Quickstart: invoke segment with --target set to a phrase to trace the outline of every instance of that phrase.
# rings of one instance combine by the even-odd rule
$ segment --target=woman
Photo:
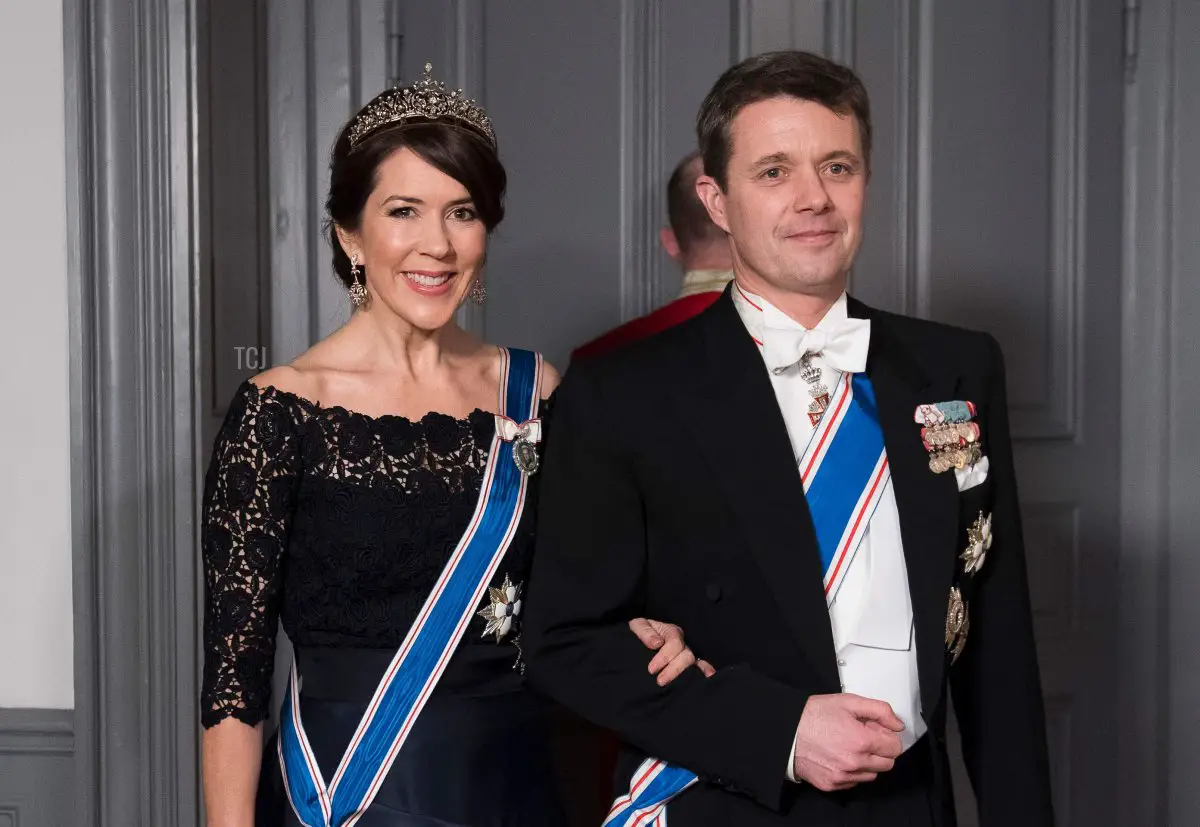
[[[502,219],[505,179],[490,122],[480,108],[431,79],[429,66],[421,82],[377,96],[344,127],[333,149],[328,209],[335,270],[356,309],[348,323],[287,366],[272,369],[239,387],[217,440],[205,487],[202,542],[206,576],[205,661],[202,703],[205,793],[210,826],[243,827],[258,823],[400,827],[423,825],[559,825],[562,819],[551,771],[541,707],[523,686],[519,639],[522,595],[530,561],[542,412],[559,376],[535,354],[485,345],[454,324],[454,312],[467,297],[482,302],[487,237]],[[297,651],[275,745],[263,755],[260,726],[268,714],[276,627],[280,617]],[[665,683],[695,662],[676,629],[642,621],[630,624],[649,648],[660,648],[648,668]]]

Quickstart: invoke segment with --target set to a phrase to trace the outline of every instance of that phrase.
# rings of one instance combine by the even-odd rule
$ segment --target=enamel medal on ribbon
[[[512,459],[518,470],[525,476],[533,476],[541,465],[537,447],[542,438],[541,419],[531,419],[519,423],[508,417],[497,416],[497,429],[502,439],[512,444]]]
[[[530,437],[529,430],[526,425],[513,441],[513,456],[515,464],[522,473],[530,476],[536,473],[540,465],[540,461],[535,444]]]

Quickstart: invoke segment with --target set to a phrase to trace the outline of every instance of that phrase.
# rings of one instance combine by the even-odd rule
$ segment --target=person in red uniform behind
[[[679,298],[648,314],[632,320],[577,348],[572,354],[572,360],[597,355],[661,331],[697,315],[716,301],[732,278],[732,258],[726,234],[711,221],[705,208],[696,193],[695,181],[704,171],[699,153],[694,151],[683,158],[670,176],[667,194],[669,225],[660,231],[660,239],[665,251],[685,270]]]

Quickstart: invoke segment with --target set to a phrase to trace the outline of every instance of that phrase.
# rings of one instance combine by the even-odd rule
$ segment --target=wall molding
[[[856,24],[857,4],[856,0],[826,0],[824,47],[824,56],[840,64],[853,67],[856,59]]]
[[[1035,405],[1013,407],[1013,436],[1018,439],[1074,439],[1077,434],[1082,385],[1079,361],[1084,333],[1082,315],[1085,268],[1087,189],[1084,175],[1087,149],[1086,81],[1087,77],[1087,10],[1085,0],[1054,0],[1054,67],[1051,122],[1053,146],[1050,275],[1047,284],[1047,400]],[[897,76],[911,78],[899,100],[896,136],[897,191],[908,195],[898,201],[898,219],[903,230],[898,258],[901,263],[901,308],[905,314],[928,318],[932,315],[931,215],[932,203],[932,142],[934,19],[934,0],[911,0],[897,5]],[[843,24],[830,22],[829,32],[842,32]],[[830,0],[831,21],[841,3]]]
[[[485,6],[483,0],[454,0],[452,19],[453,32],[449,39],[453,56],[451,62],[454,67],[458,86],[463,89],[482,106],[486,109],[485,46]],[[458,312],[459,325],[481,340],[486,338],[486,305],[480,306],[469,300],[462,304]]]
[[[660,304],[664,298],[661,275],[661,260],[656,247],[657,231],[666,208],[662,191],[662,137],[661,118],[663,94],[661,0],[621,0],[621,17],[620,230],[621,253],[619,279],[621,322],[641,316]]]
[[[931,169],[928,161],[932,138],[932,79],[933,9],[931,0],[909,0],[895,5],[896,21],[895,77],[910,79],[907,83],[897,85],[895,144],[895,190],[902,196],[895,199],[897,223],[901,229],[897,239],[896,260],[900,267],[899,312],[928,319],[931,312]]]
[[[730,66],[750,56],[751,52],[752,20],[751,0],[730,0]]]
[[[1018,439],[1074,439],[1077,434],[1082,385],[1079,361],[1084,333],[1082,315],[1085,268],[1087,189],[1084,175],[1087,149],[1086,81],[1087,77],[1087,12],[1085,0],[1054,0],[1054,67],[1051,122],[1053,146],[1050,275],[1047,284],[1047,398],[1042,404],[1013,407],[1013,436]],[[904,230],[900,240],[901,312],[924,318],[932,316],[931,214],[932,204],[932,143],[934,19],[934,0],[911,0],[897,5],[897,76],[910,78],[899,102],[896,136],[897,191],[908,195],[898,203],[898,219]],[[831,31],[838,31],[840,24],[831,24]]]
[[[74,754],[74,710],[9,708],[0,708],[0,756],[47,756],[70,757]]]
[[[315,274],[310,266],[309,241],[317,231],[317,211],[308,198],[308,183],[313,173],[309,161],[312,136],[309,89],[311,82],[312,43],[305,33],[312,28],[311,0],[296,0],[301,7],[293,14],[280,14],[273,3],[268,14],[268,136],[273,150],[268,159],[270,225],[271,298],[271,351],[276,362],[289,362],[309,347],[314,340],[317,323],[312,296],[316,293]]]
[[[837,48],[841,48],[846,21],[852,19],[854,10],[847,8],[854,0],[743,0],[747,33],[745,38],[746,56],[782,49],[798,49],[830,56],[831,34],[838,40]],[[832,25],[830,19],[835,4],[843,7],[836,11],[840,19]]]
[[[1168,619],[1169,585],[1169,462],[1174,450],[1170,428],[1145,427],[1145,411],[1171,411],[1171,301],[1174,263],[1172,254],[1175,217],[1172,194],[1177,72],[1174,37],[1174,0],[1141,0],[1137,71],[1125,88],[1124,211],[1122,276],[1121,375],[1135,380],[1121,383],[1121,463],[1119,591],[1117,633],[1117,706],[1121,711],[1114,752],[1119,779],[1117,824],[1168,824],[1169,774],[1167,761],[1170,731]]]
[[[1084,332],[1082,309],[1086,270],[1087,194],[1086,177],[1080,173],[1086,168],[1088,137],[1087,96],[1087,3],[1083,0],[1055,0],[1053,7],[1053,81],[1050,113],[1052,156],[1051,170],[1052,182],[1050,248],[1050,277],[1047,282],[1046,356],[1047,360],[1046,401],[1033,405],[1014,405],[1012,413],[1014,439],[1073,440],[1079,437],[1078,417],[1083,391],[1080,357]]]
[[[90,827],[197,823],[197,663],[198,582],[195,570],[197,364],[194,337],[197,290],[199,220],[195,163],[197,24],[194,0],[66,0],[64,12],[68,197],[72,510],[75,665],[76,825]]]
[[[55,827],[78,823],[72,816],[75,804],[70,794],[74,760],[73,711],[68,709],[0,708],[0,827]]]
[[[932,312],[932,166],[934,9],[933,0],[911,0],[900,5],[901,20],[896,32],[901,41],[897,68],[898,76],[912,78],[900,103],[897,128],[898,192],[908,194],[899,200],[899,216],[903,230],[900,260],[903,264],[901,296],[903,313],[929,319]]]

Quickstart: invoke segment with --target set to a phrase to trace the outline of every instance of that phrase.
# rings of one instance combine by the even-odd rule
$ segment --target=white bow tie
[[[762,332],[765,359],[769,368],[778,373],[798,363],[807,354],[819,354],[833,368],[845,373],[863,373],[866,368],[870,337],[870,320],[849,318],[830,325],[828,329],[764,328]]]

